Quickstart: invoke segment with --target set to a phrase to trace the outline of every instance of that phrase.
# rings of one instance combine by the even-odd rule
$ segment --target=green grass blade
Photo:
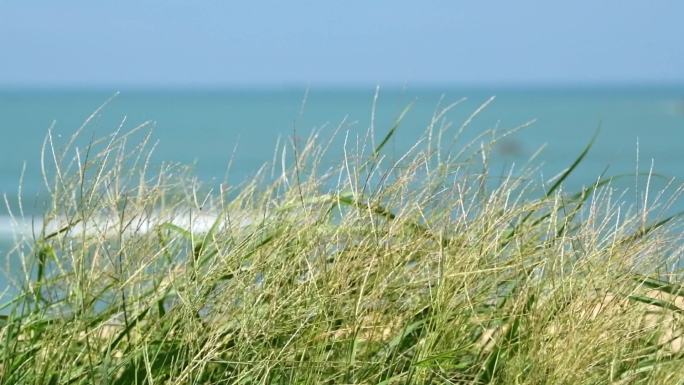
[[[584,159],[589,152],[593,145],[600,131],[600,128],[596,130],[589,142],[575,160],[561,175],[551,186],[546,192],[546,196],[548,197],[561,186],[564,181],[569,177],[576,168]]]

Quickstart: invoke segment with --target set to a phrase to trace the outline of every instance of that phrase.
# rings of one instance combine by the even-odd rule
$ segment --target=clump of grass
[[[630,383],[671,384],[684,382],[684,289],[678,265],[683,245],[675,217],[646,218],[667,203],[663,196],[637,211],[606,177],[579,192],[564,192],[562,183],[583,159],[590,145],[554,181],[539,184],[536,168],[511,169],[502,178],[490,175],[487,165],[491,148],[503,135],[491,130],[460,146],[443,146],[440,139],[460,134],[471,119],[454,134],[443,118],[450,106],[436,113],[423,138],[405,154],[390,162],[383,148],[398,130],[400,120],[372,145],[370,139],[354,147],[348,133],[338,133],[344,140],[344,155],[337,166],[325,167],[324,156],[332,144],[315,131],[304,143],[282,147],[282,169],[271,179],[266,168],[241,186],[202,187],[188,170],[174,165],[150,172],[148,137],[143,127],[74,148],[75,138],[58,151],[49,134],[44,151],[45,182],[51,198],[38,231],[18,244],[11,256],[20,260],[24,276],[14,281],[20,293],[4,306],[0,329],[0,381],[4,384],[404,384],[625,384]]]

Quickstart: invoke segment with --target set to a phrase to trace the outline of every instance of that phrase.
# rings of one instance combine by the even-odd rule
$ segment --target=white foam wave
[[[219,225],[222,219],[215,213],[193,211],[182,214],[164,215],[157,213],[133,216],[122,219],[114,215],[103,215],[92,217],[86,223],[81,222],[74,224],[69,230],[70,234],[85,234],[91,236],[115,236],[122,232],[126,236],[147,234],[164,224],[171,224],[194,233],[206,233],[219,221]],[[0,240],[5,240],[26,237],[30,237],[34,234],[40,234],[43,230],[43,220],[39,218],[20,218],[0,215]],[[46,235],[64,228],[69,224],[66,218],[58,218],[48,222],[44,229]],[[238,222],[240,227],[247,226],[252,223],[252,218],[244,217]]]
[[[11,239],[17,236],[27,236],[31,234],[33,229],[37,229],[39,231],[42,227],[42,220],[38,219],[33,220],[29,219],[16,218],[6,215],[0,215],[0,240],[4,240]]]

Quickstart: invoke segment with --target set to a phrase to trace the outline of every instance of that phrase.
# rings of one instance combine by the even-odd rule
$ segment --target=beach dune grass
[[[143,126],[77,147],[76,138],[58,147],[49,134],[42,152],[45,183],[51,198],[36,234],[21,239],[8,257],[20,261],[23,276],[13,281],[19,294],[5,301],[0,327],[0,382],[6,384],[498,384],[675,384],[684,382],[684,291],[680,266],[682,237],[676,216],[656,217],[668,203],[667,196],[654,193],[646,205],[631,204],[606,176],[578,192],[565,193],[563,183],[589,151],[590,145],[555,179],[543,184],[535,167],[512,169],[503,176],[490,175],[487,165],[495,142],[511,132],[488,131],[449,150],[438,141],[457,138],[471,120],[454,133],[444,118],[446,108],[438,110],[421,140],[404,155],[390,157],[383,148],[398,131],[401,119],[374,143],[373,132],[357,141],[350,132],[338,132],[345,153],[336,166],[322,160],[332,143],[315,131],[307,141],[278,148],[279,160],[239,186],[202,187],[187,168],[166,164],[153,173],[149,161],[150,135]]]

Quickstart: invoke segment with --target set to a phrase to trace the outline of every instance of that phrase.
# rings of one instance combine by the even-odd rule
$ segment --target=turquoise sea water
[[[641,164],[655,157],[655,166],[660,172],[675,176],[684,176],[684,88],[664,88],[496,90],[458,89],[432,90],[381,90],[377,101],[376,130],[380,136],[407,104],[415,103],[394,142],[394,150],[399,151],[413,143],[424,129],[436,107],[464,97],[469,98],[447,116],[457,125],[492,95],[497,97],[474,121],[469,131],[474,133],[492,127],[511,128],[533,119],[537,122],[511,140],[504,155],[524,159],[544,144],[548,145],[541,158],[550,165],[563,165],[577,154],[600,125],[601,132],[584,170],[587,176],[600,172],[606,165],[615,170],[634,170],[638,140]],[[196,164],[198,174],[205,178],[224,177],[226,163],[237,145],[234,179],[244,178],[263,162],[270,161],[277,137],[304,136],[311,128],[322,127],[329,132],[346,116],[352,133],[364,134],[370,121],[374,89],[356,90],[309,90],[304,107],[305,90],[207,91],[121,91],[93,121],[88,136],[102,136],[114,130],[125,116],[125,127],[133,127],[146,121],[154,121],[154,138],[160,141],[155,158]],[[49,126],[53,124],[56,135],[70,135],[99,106],[116,91],[0,90],[0,191],[7,193],[16,189],[23,162],[27,165],[24,191],[30,195],[40,191],[40,179],[35,177],[38,171],[40,146]]]
[[[410,103],[415,103],[387,151],[398,153],[410,146],[423,131],[438,105],[446,105],[463,97],[469,98],[447,116],[457,127],[480,105],[492,96],[497,97],[473,122],[468,130],[473,135],[491,127],[512,128],[536,118],[536,122],[508,141],[494,154],[495,162],[502,165],[523,161],[545,144],[540,160],[546,164],[542,169],[545,177],[550,177],[572,162],[600,125],[600,134],[591,152],[570,181],[575,187],[585,183],[592,183],[601,172],[611,175],[636,171],[638,142],[640,170],[648,172],[653,158],[655,172],[674,177],[684,177],[684,87],[529,89],[381,89],[377,102],[375,127],[379,137],[385,132],[399,113]],[[154,159],[196,164],[196,173],[205,181],[223,180],[229,160],[236,149],[229,181],[235,182],[246,178],[263,163],[271,160],[278,137],[305,136],[313,128],[321,128],[323,133],[330,132],[345,118],[352,135],[363,135],[369,127],[375,89],[362,89],[192,90],[138,90],[122,91],[92,120],[85,138],[102,136],[113,131],[125,117],[124,127],[132,128],[146,121],[154,122],[154,138],[159,140]],[[43,192],[39,169],[41,143],[51,125],[56,136],[68,137],[100,105],[115,94],[115,90],[0,90],[0,191],[11,198],[16,194],[22,167],[26,167],[23,189],[28,214],[37,214],[39,209],[30,204]],[[0,211],[0,251],[6,250],[11,238],[7,213],[3,207]]]

